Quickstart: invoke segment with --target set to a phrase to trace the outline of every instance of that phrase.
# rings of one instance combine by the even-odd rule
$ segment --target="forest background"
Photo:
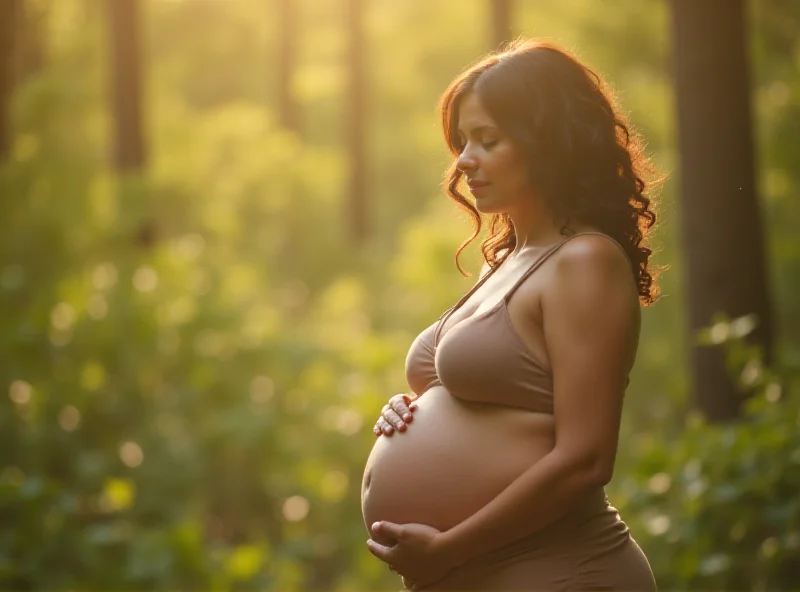
[[[474,277],[464,279],[454,266],[454,250],[472,231],[467,219],[443,194],[440,183],[449,160],[434,107],[440,93],[461,69],[491,49],[506,34],[549,38],[569,48],[606,77],[667,182],[659,193],[654,262],[664,266],[661,301],[644,311],[641,346],[627,394],[617,467],[608,491],[650,559],[661,589],[800,589],[800,406],[797,393],[800,359],[800,6],[791,0],[744,1],[757,198],[764,234],[765,283],[774,329],[769,352],[747,340],[753,316],[719,315],[704,333],[691,329],[687,267],[695,255],[680,231],[686,204],[681,197],[672,4],[664,0],[490,2],[486,0],[0,0],[0,212],[0,501],[0,583],[4,589],[396,590],[400,582],[366,550],[358,493],[376,416],[390,395],[408,391],[402,365],[411,340],[470,288],[481,263],[475,242],[462,259]],[[691,350],[712,345],[726,356],[730,381],[749,396],[731,419],[709,421],[692,389]],[[709,233],[732,222],[734,213],[721,208]],[[742,8],[738,1],[703,0],[723,11]]]

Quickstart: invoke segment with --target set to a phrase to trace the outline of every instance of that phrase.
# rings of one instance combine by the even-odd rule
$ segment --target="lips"
[[[468,180],[468,185],[472,191],[473,190],[482,187],[488,186],[490,184],[489,183],[481,181],[475,180],[470,180],[469,182]]]

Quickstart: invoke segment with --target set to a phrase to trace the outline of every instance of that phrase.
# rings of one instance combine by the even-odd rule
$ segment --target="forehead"
[[[461,100],[458,110],[458,129],[465,132],[481,126],[489,126],[496,127],[496,123],[484,108],[480,100],[475,92],[470,92]]]

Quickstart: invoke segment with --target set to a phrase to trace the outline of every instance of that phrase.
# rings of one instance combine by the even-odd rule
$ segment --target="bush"
[[[655,435],[642,436],[635,461],[617,486],[624,516],[641,546],[646,551],[661,589],[784,590],[800,588],[800,409],[798,400],[788,396],[774,374],[763,368],[759,352],[742,341],[750,321],[745,318],[729,322],[723,319],[712,327],[726,349],[730,368],[740,383],[756,390],[746,403],[744,416],[737,422],[710,425],[697,412],[690,415],[680,436],[666,443]]]

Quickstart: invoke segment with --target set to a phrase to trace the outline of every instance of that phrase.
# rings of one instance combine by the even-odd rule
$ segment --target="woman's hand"
[[[395,544],[391,546],[381,544],[372,539],[366,542],[371,553],[389,565],[391,569],[403,577],[404,584],[414,590],[420,589],[438,582],[448,575],[458,565],[443,545],[440,531],[428,525],[411,523],[401,525],[383,521],[372,524],[372,532],[381,537],[385,541],[389,539],[394,540]]]
[[[407,394],[397,394],[390,398],[388,402],[383,408],[380,416],[373,427],[373,431],[376,437],[382,435],[391,436],[395,429],[400,432],[405,431],[407,424],[413,421],[413,412],[418,407]]]

